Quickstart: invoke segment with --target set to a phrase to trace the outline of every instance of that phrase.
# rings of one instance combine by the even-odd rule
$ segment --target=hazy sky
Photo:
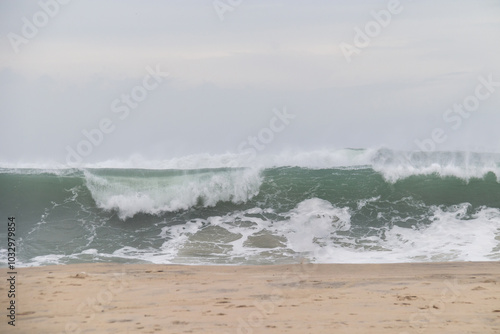
[[[496,0],[464,1],[459,0],[427,1],[358,1],[222,0],[218,1],[96,0],[62,0],[20,1],[0,1],[0,162],[66,161],[69,149],[87,151],[85,131],[94,135],[91,152],[83,158],[87,161],[123,159],[138,153],[146,159],[170,158],[188,154],[238,152],[241,144],[263,146],[270,153],[292,148],[300,150],[333,149],[348,147],[385,147],[409,150],[419,149],[414,140],[432,140],[437,150],[476,150],[499,151],[500,141],[500,2]],[[284,109],[296,118],[276,119],[277,109],[283,114]],[[453,109],[454,104],[468,104],[468,110]],[[106,132],[101,136],[91,131],[101,126]],[[252,144],[247,137],[260,135],[257,144]],[[151,76],[151,72],[168,72],[168,76]]]

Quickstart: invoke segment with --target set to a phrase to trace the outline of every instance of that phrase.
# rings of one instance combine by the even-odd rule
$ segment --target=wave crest
[[[452,176],[467,181],[474,178],[483,178],[489,173],[493,173],[496,177],[498,182],[500,182],[500,154],[490,153],[458,152],[410,152],[394,151],[386,149],[380,149],[373,155],[371,163],[373,169],[383,175],[386,180],[393,183],[400,180],[416,175],[438,175],[442,177]]]
[[[138,213],[157,214],[188,209],[195,206],[212,207],[221,202],[243,203],[257,195],[259,191],[262,180],[259,169],[225,169],[221,170],[163,171],[126,171],[128,174],[116,170],[112,171],[84,171],[86,185],[99,208],[109,211],[116,210],[120,219],[124,220]]]

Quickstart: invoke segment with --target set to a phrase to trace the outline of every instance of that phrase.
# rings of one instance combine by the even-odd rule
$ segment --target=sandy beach
[[[16,280],[16,327],[8,325],[8,316],[0,324],[0,333],[275,333],[500,333],[500,263],[492,262],[474,263],[448,263],[360,265],[325,264],[321,265],[306,264],[267,266],[204,266],[89,264],[18,268]],[[9,302],[7,295],[8,286],[5,282],[1,287],[1,304],[4,311]],[[2,277],[8,277],[6,268],[2,268]]]

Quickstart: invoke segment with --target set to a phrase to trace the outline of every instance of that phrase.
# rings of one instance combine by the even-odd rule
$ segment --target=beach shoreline
[[[308,264],[249,266],[205,266],[99,263],[18,268],[16,278],[16,316],[15,327],[8,324],[9,318],[4,316],[0,326],[1,333],[251,333],[500,333],[500,262],[446,262],[441,263],[363,264]],[[1,287],[0,305],[4,311],[9,304],[7,280]],[[2,277],[9,278],[7,268],[1,268]]]

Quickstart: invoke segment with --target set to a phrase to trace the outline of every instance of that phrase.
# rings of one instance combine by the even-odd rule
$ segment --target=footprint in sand
[[[224,304],[231,303],[229,301],[225,300],[221,301],[217,301],[216,304]]]
[[[401,301],[408,300],[415,300],[419,298],[416,296],[411,295],[407,295],[405,296],[397,296],[397,299]]]

